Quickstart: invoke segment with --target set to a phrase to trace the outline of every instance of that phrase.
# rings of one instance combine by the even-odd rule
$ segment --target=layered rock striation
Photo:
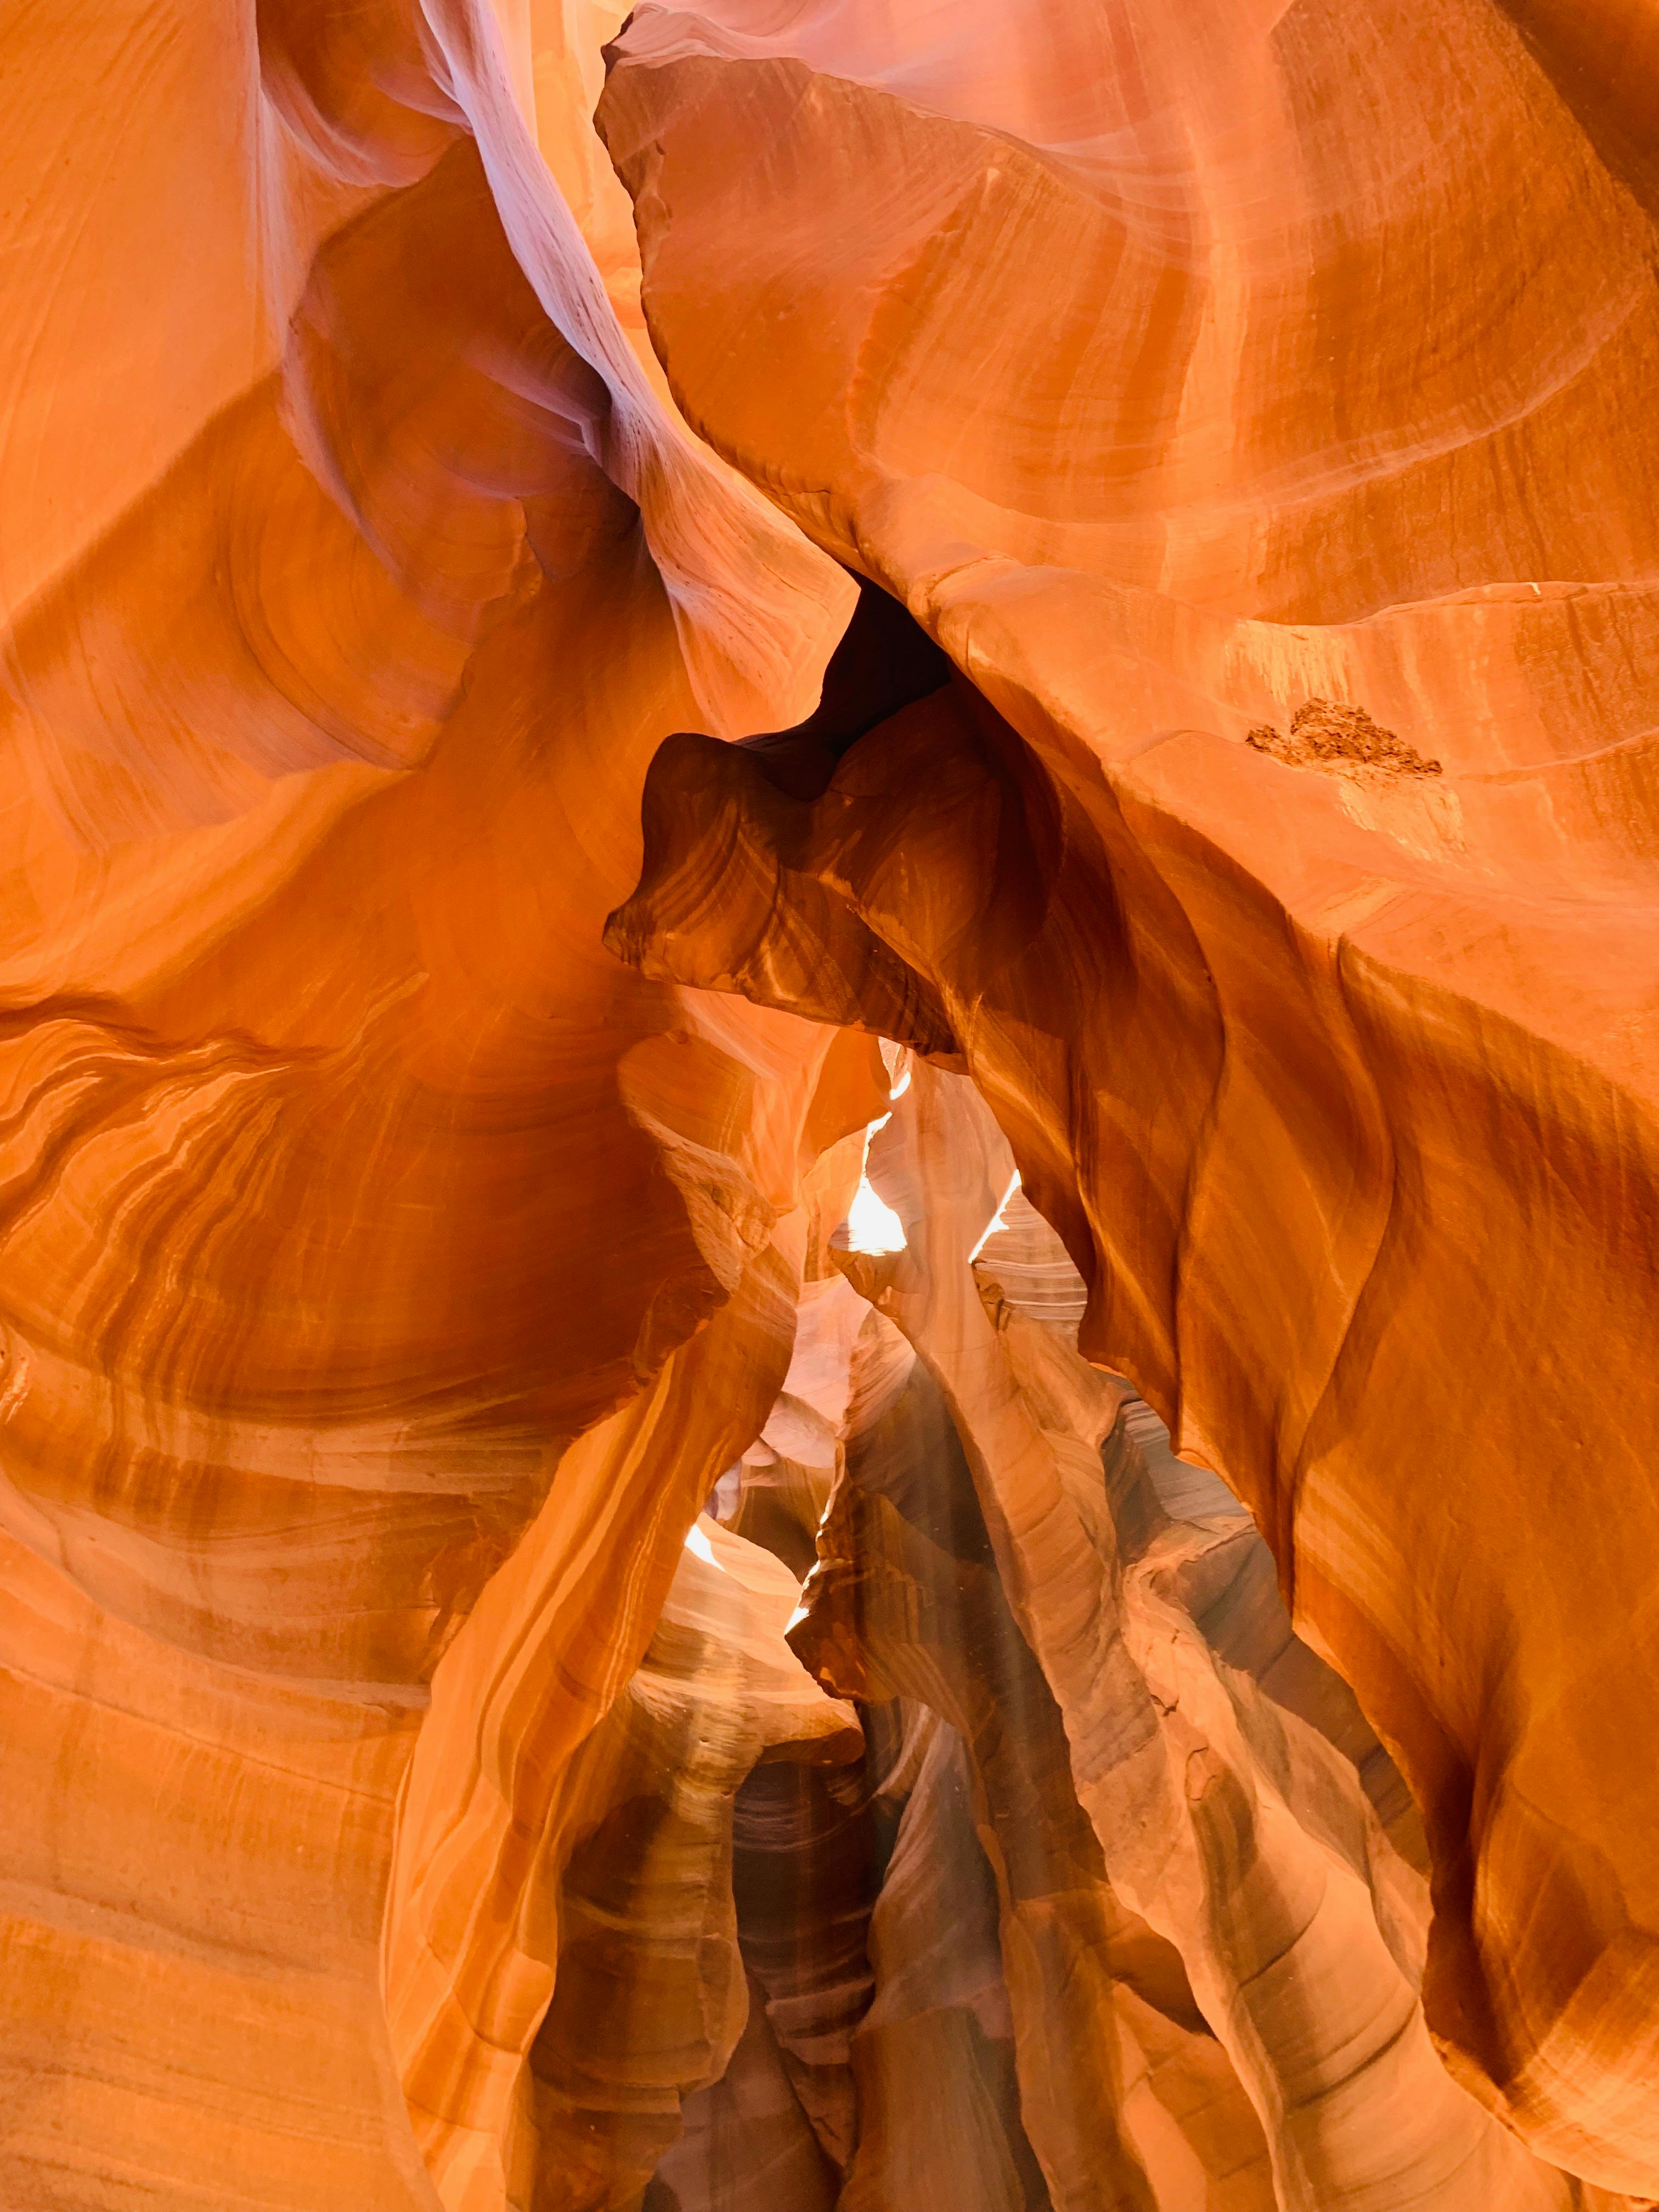
[[[651,330],[687,416],[829,550],[891,590],[957,665],[951,686],[862,738],[817,792],[781,788],[761,761],[684,736],[659,754],[647,793],[647,873],[611,940],[646,969],[888,1033],[974,1078],[1088,1286],[1083,1351],[1133,1381],[1257,1518],[1300,1631],[1352,1686],[1423,1808],[1432,1881],[1426,2020],[1456,2079],[1545,2156],[1612,2191],[1656,2188],[1652,1810],[1628,1763],[1654,1718],[1653,1079],[1653,443],[1635,396],[1659,343],[1651,218],[1632,161],[1613,156],[1645,65],[1640,26],[1620,18],[1628,72],[1572,61],[1613,25],[1462,2],[1435,10],[1111,9],[894,23],[827,9],[641,8],[614,48],[600,125],[636,203]],[[1393,743],[1251,745],[1251,731],[1310,729],[1322,708]]]
[[[1654,804],[1657,42],[1638,0],[935,6],[585,0],[70,4],[0,23],[0,2203],[7,2212],[1619,2212],[1659,2198]]]

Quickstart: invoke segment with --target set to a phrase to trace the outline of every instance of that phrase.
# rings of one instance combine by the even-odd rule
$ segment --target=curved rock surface
[[[6,1547],[5,2100],[0,2198],[18,2208],[434,2203],[398,2081],[431,2062],[398,2008],[432,1931],[392,1874],[394,1807],[441,1655],[489,1676],[458,1630],[510,1553],[530,1574],[590,1582],[566,1722],[573,1743],[601,1718],[643,1657],[702,1491],[697,1449],[630,1454],[654,1538],[580,1501],[611,1435],[685,1390],[672,1355],[723,1307],[724,1336],[695,1335],[729,1403],[710,1479],[787,1361],[799,1174],[884,1095],[872,1047],[630,978],[598,942],[637,864],[639,780],[661,736],[688,720],[740,733],[806,713],[854,587],[676,425],[635,355],[513,91],[537,55],[483,9],[276,4],[252,14],[143,7],[31,14],[3,32],[9,143],[30,189],[4,208],[4,800],[0,1269],[5,1364],[0,1515]],[[424,1872],[412,1805],[459,1820],[479,1747],[505,1724],[474,1711],[457,1775],[436,1774],[441,1698],[397,1862]],[[457,2008],[483,1969],[436,1932]]]
[[[961,675],[848,752],[817,793],[781,789],[761,763],[684,737],[658,757],[647,797],[647,875],[611,939],[647,969],[884,1031],[972,1073],[1090,1286],[1084,1351],[1135,1380],[1193,1458],[1221,1471],[1269,1538],[1299,1629],[1352,1684],[1423,1807],[1434,1881],[1426,2016],[1457,2077],[1548,2157],[1610,2189],[1659,2189],[1654,1820],[1649,1784],[1659,1532],[1653,1378],[1655,441],[1637,397],[1659,353],[1653,224],[1630,158],[1614,159],[1650,60],[1644,12],[1446,7],[1139,8],[914,15],[642,7],[617,45],[599,120],[637,206],[651,330],[688,416],[825,547],[900,595]],[[1310,708],[1337,734],[1298,755],[1290,733]]]
[[[69,0],[0,21],[0,2206],[33,2212],[1614,2212],[1659,2200],[1659,1504],[1654,1482],[1656,480],[1659,41],[1649,0],[1098,0],[1098,4],[612,0]]]

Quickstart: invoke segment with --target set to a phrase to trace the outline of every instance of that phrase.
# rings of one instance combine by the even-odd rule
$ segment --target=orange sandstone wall
[[[1656,211],[1653,11],[1636,0],[925,6],[455,0],[71,1],[0,21],[0,2205],[7,2212],[832,2212],[1607,2211],[1659,2196],[1653,1279]]]
[[[844,577],[693,447],[653,394],[515,99],[530,50],[479,9],[426,21],[395,7],[27,11],[0,34],[12,156],[3,211],[4,853],[0,854],[0,1328],[3,1328],[3,2012],[0,2197],[9,2208],[430,2205],[380,1987],[396,1802],[441,1655],[545,1502],[574,1439],[649,1391],[683,1343],[747,1279],[787,1282],[799,1171],[883,1095],[872,1048],[632,978],[598,942],[637,864],[639,781],[661,736],[688,721],[741,732],[804,713],[853,594]],[[595,1589],[573,1663],[596,1684],[589,1727],[643,1655],[701,1491],[695,1451],[628,1516],[620,1492],[573,1556]],[[788,1339],[789,1299],[775,1287],[754,1372]],[[526,1562],[556,1575],[562,1525]],[[385,1974],[401,1974],[394,1910]]]
[[[1492,7],[1139,7],[889,15],[642,7],[617,45],[599,121],[636,203],[650,327],[687,416],[826,548],[896,592],[969,678],[866,738],[813,793],[690,738],[660,754],[647,796],[647,874],[611,939],[647,970],[887,1030],[973,1074],[1091,1287],[1083,1348],[1130,1376],[1256,1515],[1301,1630],[1353,1685],[1423,1805],[1434,1875],[1426,2016],[1457,2077],[1544,2154],[1613,2190],[1659,2188],[1654,1820],[1656,1613],[1654,750],[1656,446],[1643,397],[1659,357],[1654,226],[1632,163],[1609,150],[1646,82],[1648,15]]]

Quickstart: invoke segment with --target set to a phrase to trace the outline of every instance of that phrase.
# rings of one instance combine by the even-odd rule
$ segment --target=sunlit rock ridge
[[[1654,0],[19,0],[0,38],[0,2212],[1648,2212],[1659,2200],[1659,9]]]

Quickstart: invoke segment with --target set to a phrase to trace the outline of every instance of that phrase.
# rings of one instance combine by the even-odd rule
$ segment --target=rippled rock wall
[[[916,4],[580,0],[71,0],[0,23],[0,2203],[18,2212],[763,2212],[1618,2210],[1659,2200],[1659,1526],[1654,1371],[1659,278],[1659,30],[1649,0]]]

